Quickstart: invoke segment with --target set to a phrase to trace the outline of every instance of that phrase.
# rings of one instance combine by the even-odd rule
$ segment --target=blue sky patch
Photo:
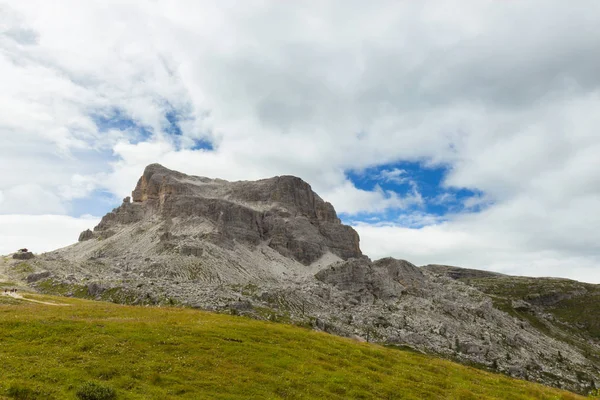
[[[165,116],[167,123],[163,130],[170,135],[181,136],[182,132],[180,125],[179,126],[180,120],[180,115],[173,109],[172,109],[166,113]]]
[[[215,150],[211,142],[207,140],[203,139],[194,139],[193,142],[194,143],[192,147],[191,146],[191,150],[205,150],[211,151]]]
[[[88,196],[84,198],[74,199],[70,202],[70,210],[69,215],[77,217],[88,214],[95,216],[103,216],[114,208],[118,207],[123,200],[116,197],[108,191],[100,190],[95,190]]]
[[[359,171],[349,170],[346,174],[349,180],[359,189],[367,191],[372,191],[380,187],[385,193],[392,192],[401,197],[413,196],[418,192],[423,201],[419,203],[413,203],[404,208],[391,208],[378,213],[340,214],[341,219],[347,223],[363,222],[368,223],[376,223],[391,222],[404,226],[417,228],[445,221],[449,215],[462,212],[477,212],[482,210],[488,205],[482,192],[465,188],[444,187],[444,180],[449,171],[447,166],[427,166],[419,162],[399,162],[374,167]]]
[[[177,110],[168,103],[167,108],[170,110],[165,113],[166,124],[163,129],[171,138],[177,147],[181,149],[184,148],[192,150],[204,150],[213,151],[214,149],[213,144],[209,141],[205,139],[196,139],[184,134],[182,127],[182,123],[184,124],[193,120],[193,118],[189,112],[185,110]]]
[[[149,128],[139,124],[131,118],[126,115],[123,111],[118,108],[113,108],[108,111],[109,112],[92,114],[91,117],[100,132],[106,132],[110,130],[128,131],[132,132],[133,136],[129,138],[131,143],[135,144],[147,140],[153,135]]]

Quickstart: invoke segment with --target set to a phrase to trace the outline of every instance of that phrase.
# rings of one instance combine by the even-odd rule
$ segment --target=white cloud
[[[0,204],[0,213],[6,214],[18,212],[23,209],[29,209],[31,213],[63,213],[67,212],[58,196],[48,189],[35,184],[23,184],[14,186],[4,192],[2,196],[2,201]]]
[[[344,213],[355,214],[361,212],[373,213],[382,212],[392,208],[401,209],[405,209],[412,206],[419,206],[423,204],[423,200],[417,189],[413,187],[410,193],[405,196],[401,196],[392,191],[386,191],[377,185],[373,191],[357,189],[350,181],[343,184],[321,194],[334,205],[338,213]]]
[[[520,242],[510,239],[511,231],[492,232],[476,225],[468,227],[455,226],[451,223],[443,223],[416,229],[390,224],[370,224],[361,223],[354,225],[360,236],[363,252],[374,259],[390,256],[408,260],[418,265],[433,264],[441,264],[488,270],[516,275],[539,276],[558,276],[600,284],[600,271],[597,267],[600,262],[598,255],[587,252],[578,253],[559,249],[529,247],[527,241]]]
[[[469,197],[465,198],[462,202],[463,206],[467,209],[473,209],[479,207],[487,206],[491,204],[493,202],[492,201],[488,196],[484,195],[476,195]]]
[[[457,201],[456,195],[453,193],[447,192],[443,192],[428,200],[431,204],[442,205],[455,202]],[[466,200],[473,198],[471,197]]]
[[[405,183],[409,181],[409,179],[405,170],[397,168],[387,169],[382,170],[379,174],[379,178],[383,180],[388,182],[392,182],[400,184]]]
[[[56,249],[61,248],[76,242],[80,232],[93,227],[100,221],[97,217],[85,216],[77,218],[61,215],[16,215],[0,215],[0,255],[12,253],[21,248],[25,247],[34,252],[39,253]]]
[[[300,175],[340,211],[351,213],[417,208],[401,222],[410,226],[425,222],[435,225],[417,230],[374,226],[362,233],[385,232],[381,242],[363,237],[365,252],[381,255],[383,250],[407,258],[433,254],[438,262],[484,267],[509,265],[485,261],[493,255],[506,263],[522,273],[539,270],[547,262],[549,274],[575,273],[582,280],[595,274],[600,248],[594,239],[600,222],[594,215],[600,198],[600,135],[600,79],[596,71],[600,61],[600,2],[583,0],[576,8],[562,1],[494,2],[467,1],[415,2],[382,1],[375,6],[362,2],[245,2],[232,7],[227,2],[137,1],[12,0],[0,6],[0,73],[4,79],[0,96],[0,168],[1,214],[65,213],[72,201],[104,188],[120,198],[130,193],[146,163],[157,162],[188,173],[230,179],[252,179],[285,174]],[[406,197],[379,189],[364,191],[352,186],[343,173],[400,161],[421,161],[450,168],[445,186],[479,190],[485,195],[467,201],[467,208],[479,200],[491,205],[483,212],[471,215],[449,215],[443,223],[418,208],[424,201],[415,183]],[[99,129],[93,116],[110,116],[117,111],[151,134],[146,138],[134,129]],[[166,134],[168,111],[179,114],[182,138]],[[212,141],[215,152],[189,150],[194,138]],[[399,169],[387,169],[382,179],[398,182],[405,178]],[[562,272],[551,265],[576,265],[581,266]]]

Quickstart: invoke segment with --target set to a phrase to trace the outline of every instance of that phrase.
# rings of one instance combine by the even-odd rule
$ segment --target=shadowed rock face
[[[230,182],[223,180],[192,176],[170,170],[158,164],[152,164],[147,167],[132,194],[132,202],[127,198],[121,206],[106,215],[94,230],[94,236],[110,236],[111,231],[118,230],[118,226],[138,222],[147,218],[158,217],[166,221],[182,221],[192,219],[211,227],[203,234],[214,243],[225,245],[234,241],[255,245],[266,243],[281,254],[308,265],[328,252],[345,259],[361,256],[358,234],[349,226],[342,225],[332,205],[324,201],[311,189],[310,185],[299,178],[291,176],[281,176],[252,182],[248,181]],[[89,233],[82,236],[85,240],[90,238]]]

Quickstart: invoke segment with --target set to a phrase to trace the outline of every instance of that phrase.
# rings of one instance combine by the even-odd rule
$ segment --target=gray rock
[[[12,257],[14,259],[23,260],[27,260],[31,259],[35,257],[33,253],[28,251],[20,251],[18,252],[13,254]]]
[[[533,306],[529,303],[523,300],[512,300],[511,303],[512,308],[518,311],[529,311],[531,308]]]
[[[351,260],[333,265],[319,272],[315,276],[318,280],[335,286],[341,290],[354,293],[360,297],[353,298],[361,302],[371,302],[378,299],[388,301],[399,297],[408,288],[417,288],[422,287],[426,279],[422,272],[414,265],[406,261],[387,258],[372,262],[367,258],[361,258]]]
[[[235,302],[228,305],[229,308],[232,309],[239,311],[248,311],[252,310],[252,303],[249,301],[240,301],[242,300]]]
[[[94,238],[94,232],[89,229],[88,229],[80,233],[78,240],[80,242],[86,241]]]
[[[87,285],[87,290],[89,295],[92,296],[98,297],[100,295],[106,290],[102,285],[94,282]]]
[[[383,274],[391,279],[407,288],[416,289],[424,287],[427,279],[421,270],[413,264],[404,260],[399,260],[389,257],[378,260],[373,263],[373,266]]]
[[[203,249],[200,247],[186,245],[182,245],[180,249],[180,254],[190,256],[201,257],[203,253]]]
[[[471,355],[476,355],[480,356],[484,354],[489,349],[485,346],[484,346],[474,343],[460,343],[458,349],[457,349],[459,352]]]
[[[52,274],[48,271],[42,271],[42,272],[31,274],[26,277],[27,282],[30,283],[36,282],[43,279],[49,278]]]

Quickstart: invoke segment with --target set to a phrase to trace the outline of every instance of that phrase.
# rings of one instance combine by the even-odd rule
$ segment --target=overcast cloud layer
[[[574,5],[560,0],[504,1],[246,1],[7,1],[0,5],[0,254],[24,245],[41,252],[72,243],[83,228],[95,225],[95,216],[111,209],[111,202],[129,194],[145,165],[154,162],[191,174],[235,180],[290,174],[302,177],[360,231],[363,251],[373,258],[393,255],[419,264],[442,263],[528,275],[559,276],[600,283],[600,1],[582,0]],[[393,167],[400,162],[415,162],[423,168],[445,168],[446,176],[435,198],[421,195],[419,183]],[[377,167],[380,184],[406,179],[412,189],[399,193],[379,187],[360,190],[348,175]],[[424,212],[427,202],[444,203],[457,188],[479,193],[439,216]]]

